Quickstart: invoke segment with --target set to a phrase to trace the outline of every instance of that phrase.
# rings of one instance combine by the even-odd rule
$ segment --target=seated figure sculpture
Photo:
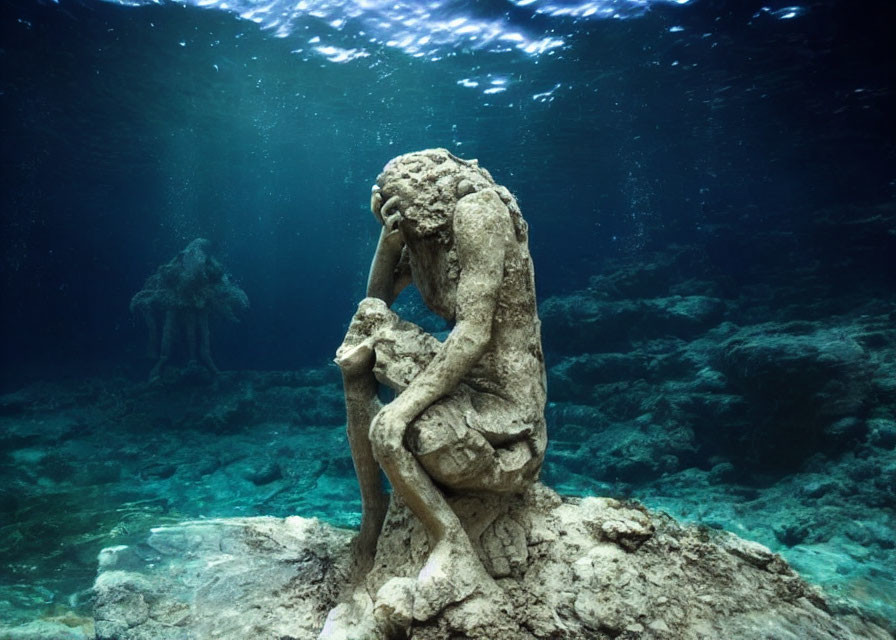
[[[544,410],[546,395],[545,371],[536,306],[533,269],[527,245],[527,227],[514,197],[474,160],[465,161],[440,148],[399,156],[387,164],[372,191],[371,210],[383,228],[370,270],[366,299],[361,302],[335,359],[343,374],[349,441],[362,495],[362,528],[355,542],[356,579],[361,578],[374,562],[377,541],[389,506],[378,472],[382,468],[395,494],[422,522],[430,538],[429,556],[416,581],[415,611],[423,604],[432,611],[460,601],[491,581],[448,498],[462,494],[506,495],[523,493],[538,477],[546,449]],[[389,309],[401,289],[414,283],[429,308],[453,327],[443,343]],[[377,397],[380,383],[398,394],[384,406]]]
[[[211,357],[209,321],[210,314],[215,313],[228,320],[237,321],[236,310],[247,308],[249,303],[245,292],[233,282],[220,263],[209,253],[210,241],[198,237],[169,262],[162,265],[146,281],[143,288],[133,296],[129,307],[132,313],[140,312],[149,330],[148,354],[157,360],[150,374],[150,381],[157,380],[170,357],[176,334],[183,330],[191,363],[195,362],[198,354],[199,362],[214,375],[220,373]],[[159,315],[164,318],[160,344],[158,324]]]

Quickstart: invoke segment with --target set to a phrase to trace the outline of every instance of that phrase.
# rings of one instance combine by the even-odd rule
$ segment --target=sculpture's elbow
[[[474,326],[458,326],[455,330],[457,337],[456,342],[466,358],[474,362],[482,356],[489,344],[491,337],[490,327]]]

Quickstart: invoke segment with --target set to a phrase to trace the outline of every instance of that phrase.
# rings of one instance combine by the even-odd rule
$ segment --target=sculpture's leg
[[[151,309],[146,309],[143,314],[148,330],[147,357],[154,359],[158,357],[159,353],[159,335],[158,324],[154,315]]]
[[[368,304],[367,299],[361,303],[351,323],[345,339],[337,352],[336,363],[342,371],[347,419],[347,434],[362,499],[362,514],[361,529],[355,544],[356,579],[362,577],[372,565],[375,556],[377,540],[387,511],[388,499],[381,482],[379,467],[374,457],[368,434],[371,422],[382,406],[377,397],[378,383],[373,372],[374,359],[373,344],[373,335],[380,326],[393,323],[394,314],[386,310],[382,302]]]
[[[184,311],[183,318],[183,323],[185,331],[185,337],[188,349],[188,361],[191,366],[195,363],[197,358],[197,312],[192,310]]]
[[[377,383],[372,370],[372,351],[370,363],[365,370],[355,372],[343,367],[343,378],[347,419],[347,435],[360,488],[362,504],[361,530],[355,542],[355,553],[357,577],[365,575],[372,565],[375,555],[377,542],[388,507],[388,499],[381,482],[379,466],[374,458],[368,433],[372,419],[379,412],[381,405],[377,397]]]
[[[494,594],[498,589],[482,564],[462,523],[431,476],[408,446],[408,425],[376,420],[369,435],[374,455],[388,478],[393,490],[423,524],[430,538],[430,555],[418,577],[414,605],[414,616],[421,620],[428,619],[449,604],[464,600],[475,592]],[[378,343],[376,349],[376,371],[380,377],[400,385],[424,368],[426,363],[420,356],[435,339],[410,323],[402,323],[389,334],[390,340]],[[444,432],[456,432],[463,434],[468,430],[462,410],[434,415],[442,404],[455,405],[456,398],[447,397],[420,415],[412,425],[421,420]],[[471,479],[495,458],[481,453],[495,451],[480,437],[483,448],[459,447],[455,449],[462,458],[463,476]],[[415,351],[409,347],[418,347],[413,358],[406,357]]]
[[[219,376],[220,372],[213,361],[211,354],[210,344],[209,314],[207,310],[196,313],[199,334],[198,338],[199,360],[212,374]]]
[[[513,402],[482,392],[474,391],[462,383],[455,391],[432,404],[406,427],[376,420],[370,434],[374,452],[394,490],[421,521],[430,536],[430,555],[418,577],[414,602],[414,617],[427,620],[448,604],[461,601],[476,593],[487,598],[500,598],[500,591],[480,561],[474,547],[481,532],[499,513],[504,501],[498,495],[522,492],[534,481],[541,461],[535,443],[542,426]],[[375,371],[378,379],[398,389],[406,386],[427,366],[439,343],[413,324],[399,322],[390,328],[387,339],[377,341],[375,349]],[[442,493],[442,487],[485,492],[493,497],[492,513],[482,513],[462,521]]]
[[[439,485],[462,491],[483,492],[495,495],[523,493],[536,479],[544,457],[544,421],[514,402],[486,392],[476,391],[463,385],[454,393],[429,407],[410,425],[404,443],[425,470]]]
[[[176,327],[176,312],[172,309],[168,309],[165,316],[165,320],[162,333],[159,357],[150,374],[150,382],[158,379],[163,368],[170,358],[171,351]]]
[[[497,589],[478,557],[458,517],[428,474],[404,444],[404,434],[390,428],[389,424],[375,423],[370,435],[375,456],[386,474],[394,491],[420,520],[430,536],[431,546],[429,558],[419,574],[414,602],[414,617],[420,620],[427,620],[448,605],[465,599],[478,590],[484,592]]]
[[[441,343],[416,325],[399,320],[382,301],[369,298],[362,301],[336,358],[344,379],[350,445],[361,488],[364,508],[361,534],[357,539],[355,551],[365,573],[373,561],[387,503],[380,481],[379,468],[380,463],[391,483],[395,494],[408,505],[425,526],[431,538],[430,555],[416,582],[413,612],[418,619],[428,619],[449,604],[458,602],[477,592],[492,594],[501,592],[481,563],[459,518],[407,444],[404,432],[392,432],[373,421],[382,407],[377,397],[377,382],[401,391],[427,366]],[[452,428],[465,432],[464,412],[451,409],[446,413],[438,409],[440,402],[422,414],[414,424],[421,420],[436,429],[445,430],[445,418],[450,421]],[[492,455],[479,456],[484,451],[494,455],[494,450],[484,441],[482,450],[477,449],[471,460],[469,447],[456,447],[454,451],[463,451],[465,460],[475,463],[476,468],[488,463]],[[362,614],[347,604],[333,618],[349,620]],[[430,445],[435,444],[414,428],[415,441]],[[486,516],[474,532],[477,536],[492,518]],[[469,465],[460,474],[466,478],[475,471]],[[457,404],[453,396],[442,400],[453,407]]]

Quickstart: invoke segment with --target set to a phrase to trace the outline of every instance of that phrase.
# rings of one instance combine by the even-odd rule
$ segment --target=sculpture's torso
[[[462,295],[482,295],[476,286],[458,288],[465,276],[461,271],[464,260],[476,260],[475,255],[495,255],[489,252],[503,250],[502,277],[497,291],[496,308],[489,319],[477,318],[471,322],[490,322],[489,340],[483,353],[462,378],[463,383],[472,393],[472,410],[480,421],[494,421],[491,433],[532,437],[535,458],[540,461],[545,445],[544,407],[546,400],[545,370],[536,305],[532,264],[527,245],[527,227],[515,198],[475,161],[461,160],[443,149],[432,149],[397,157],[389,162],[376,180],[382,203],[393,199],[397,204],[391,211],[400,211],[399,226],[405,245],[404,269],[409,265],[412,280],[431,310],[457,327],[471,318],[457,317],[459,311],[476,307],[475,300],[459,300]],[[500,215],[481,226],[470,221],[480,206]],[[456,228],[458,209],[466,197],[491,191],[464,206],[463,229]],[[459,261],[458,252],[469,257]]]
[[[546,395],[544,361],[540,339],[540,324],[537,314],[532,264],[525,241],[519,241],[509,232],[504,240],[505,254],[503,279],[498,294],[490,341],[483,355],[463,381],[473,389],[502,397],[518,406],[523,405],[539,415],[543,410]],[[446,243],[437,236],[419,237],[409,230],[405,235],[413,279],[427,307],[452,324],[456,320],[457,294],[460,272],[453,243]]]

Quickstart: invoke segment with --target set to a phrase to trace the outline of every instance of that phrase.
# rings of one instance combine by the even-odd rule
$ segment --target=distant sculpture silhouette
[[[238,320],[234,312],[248,307],[248,299],[244,291],[232,281],[222,266],[209,252],[210,241],[198,237],[169,262],[160,266],[146,281],[143,288],[133,296],[129,307],[132,313],[140,313],[146,321],[149,333],[148,354],[157,360],[150,374],[150,381],[157,380],[170,357],[176,334],[182,329],[187,344],[190,362],[195,362],[198,354],[199,362],[216,376],[219,372],[212,359],[210,347],[209,315],[214,313],[233,321]],[[158,319],[161,315],[164,319],[159,343]]]
[[[377,542],[389,504],[378,474],[382,467],[396,495],[422,522],[430,537],[430,555],[415,584],[414,612],[420,619],[485,588],[492,580],[478,559],[471,539],[445,497],[464,493],[498,495],[523,493],[537,478],[545,455],[545,371],[535,299],[533,268],[527,245],[527,226],[512,195],[474,161],[463,160],[440,148],[399,156],[387,164],[372,191],[371,210],[383,227],[370,272],[366,296],[361,302],[335,359],[343,374],[349,441],[361,490],[363,509],[361,531],[355,542],[356,578],[362,577],[374,562]],[[412,282],[429,308],[454,326],[444,343],[388,309],[400,291]],[[397,391],[397,397],[383,407],[378,398],[378,383]],[[323,637],[334,637],[337,616],[332,615]]]

